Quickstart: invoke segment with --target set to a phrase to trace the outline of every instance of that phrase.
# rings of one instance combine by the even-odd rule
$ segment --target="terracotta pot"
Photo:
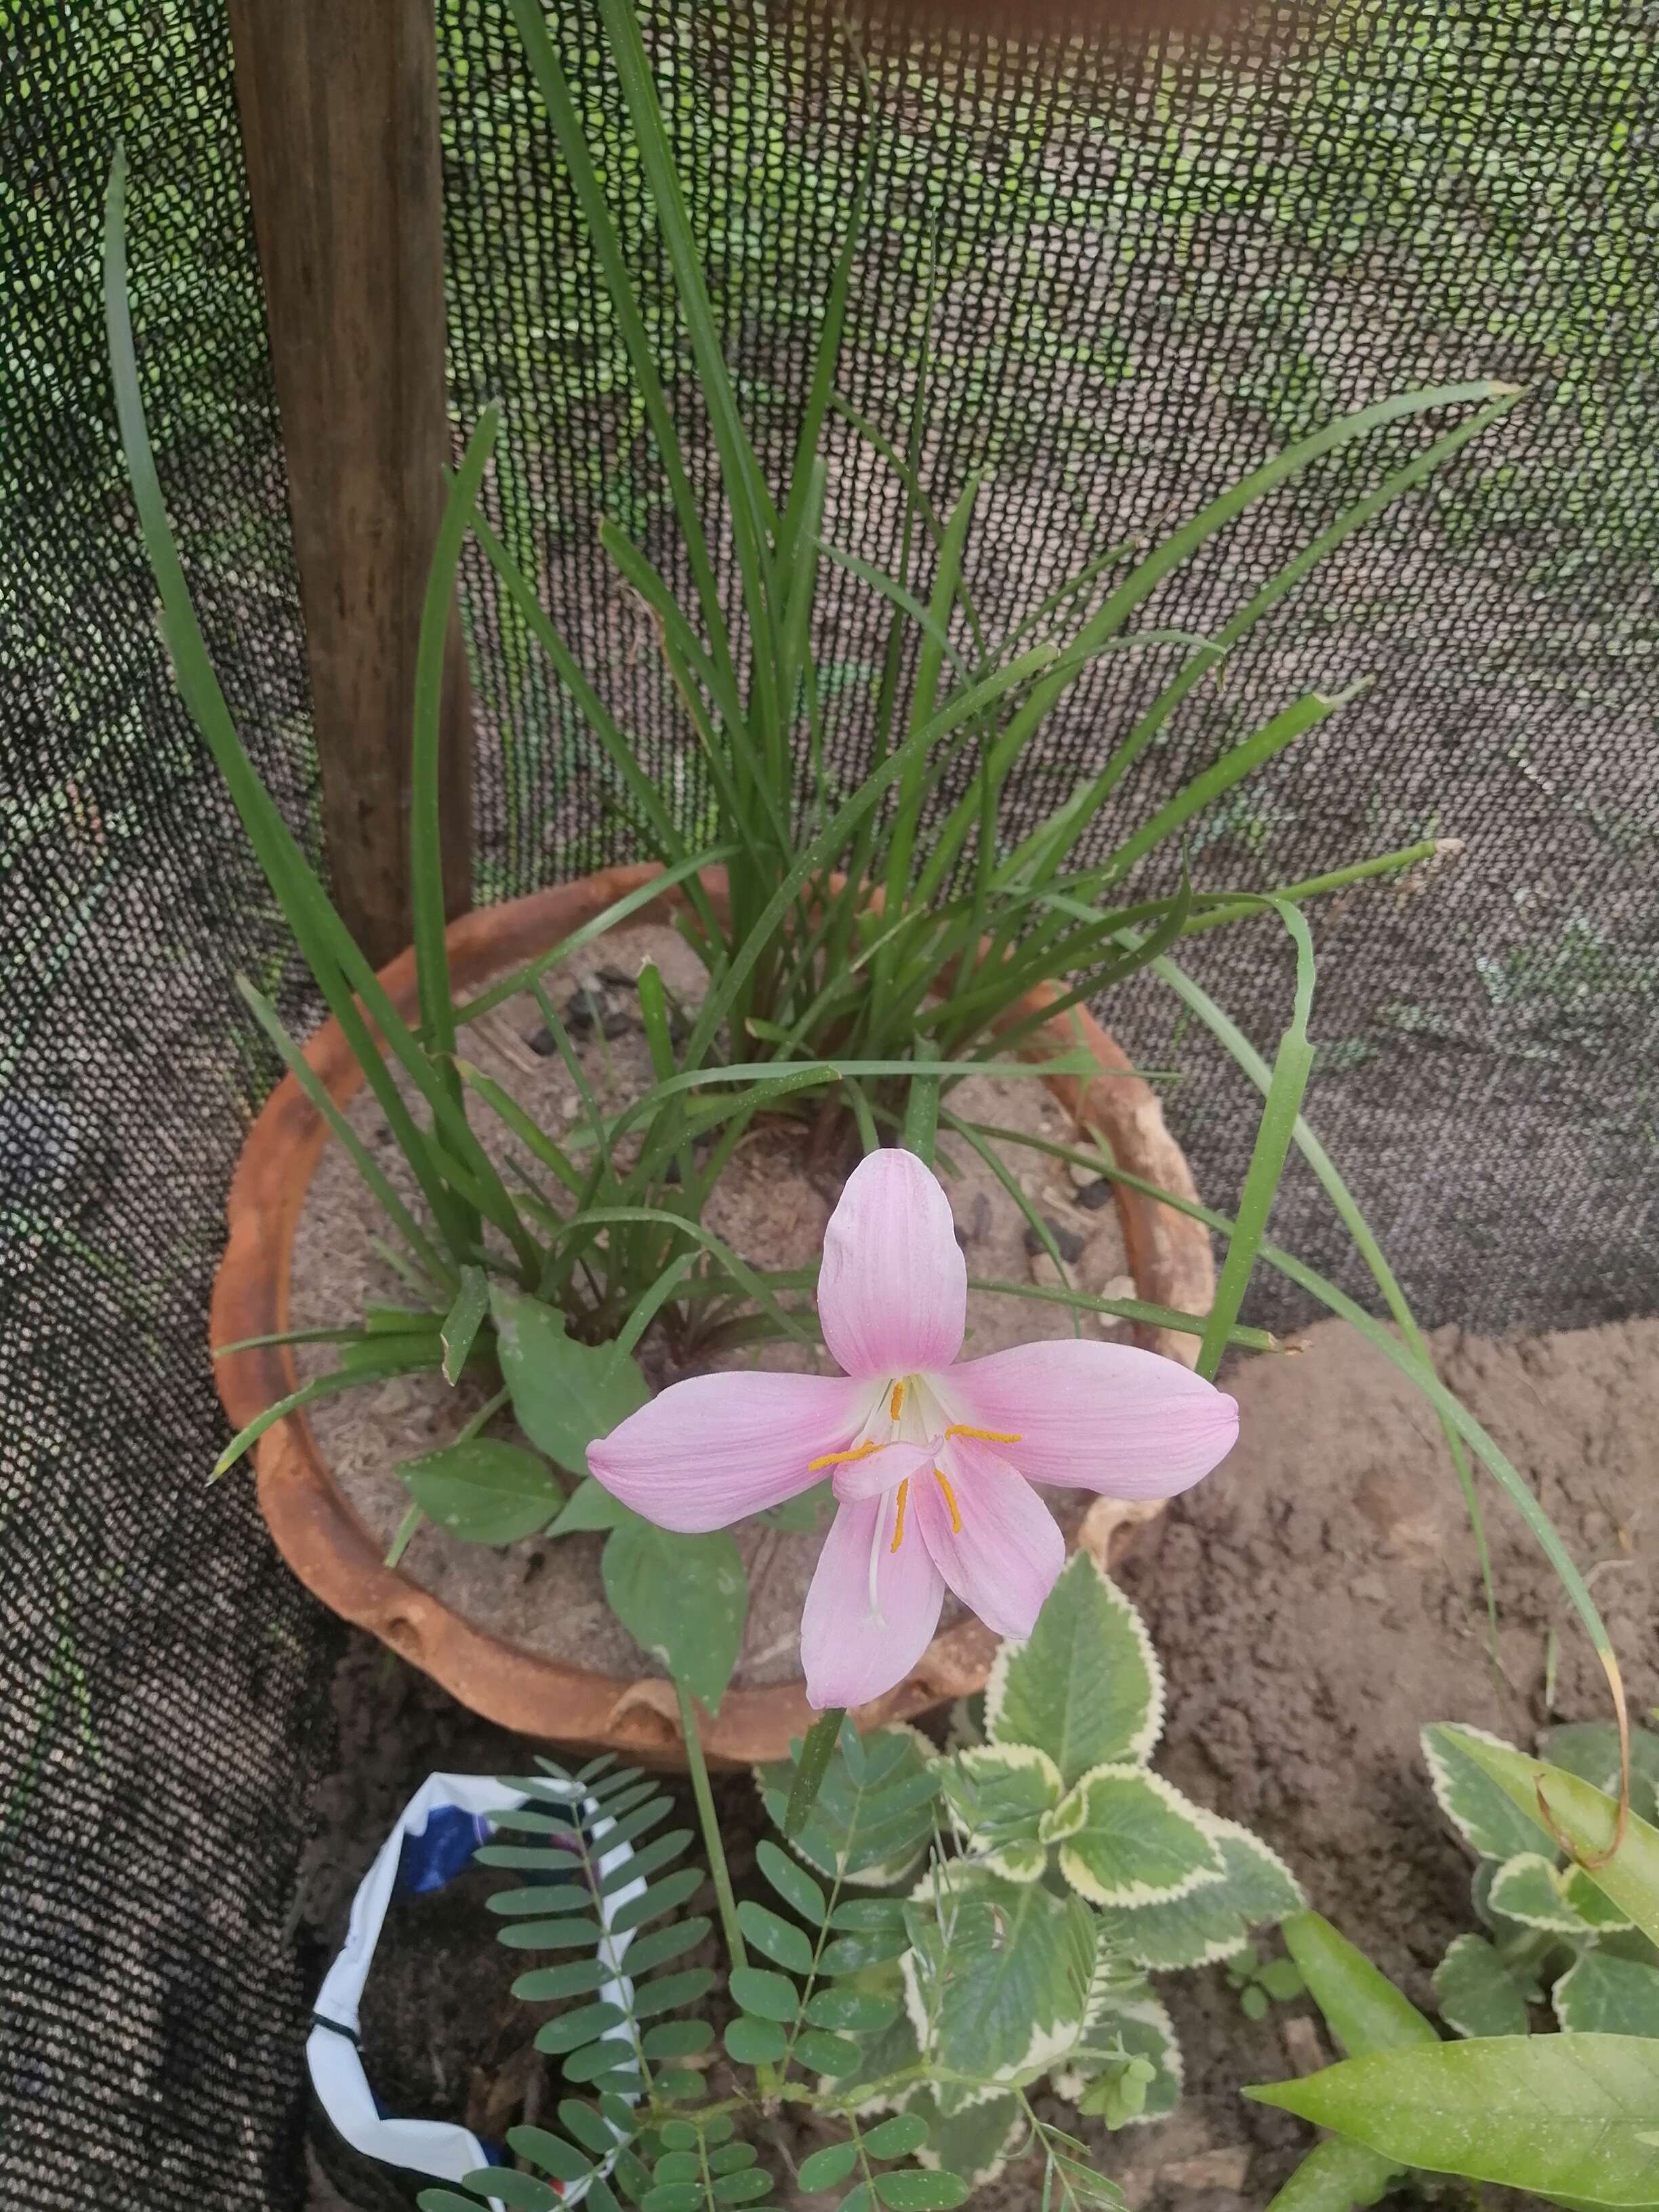
[[[516,1731],[566,1744],[613,1748],[656,1765],[681,1764],[678,1711],[671,1686],[660,1680],[620,1680],[540,1656],[498,1638],[384,1563],[380,1547],[337,1489],[302,1412],[270,1429],[255,1449],[259,1507],[284,1558],[298,1577],[335,1613],[375,1634],[478,1714]],[[216,1346],[286,1330],[294,1235],[328,1128],[290,1075],[274,1091],[246,1139],[228,1196],[229,1240],[216,1279],[210,1331]],[[1029,1036],[1021,1052],[1036,1060],[1076,1047],[1075,1019],[1102,1067],[1099,1079],[1056,1079],[1050,1087],[1074,1121],[1100,1126],[1124,1168],[1185,1196],[1194,1188],[1184,1158],[1166,1131],[1159,1103],[1112,1038],[1085,1012]],[[455,982],[466,989],[568,935],[658,872],[639,865],[613,869],[460,918],[447,933]],[[1188,1311],[1205,1311],[1214,1290],[1209,1238],[1200,1224],[1119,1186],[1116,1194],[1132,1274],[1143,1299]],[[913,1715],[982,1686],[996,1642],[977,1621],[967,1618],[937,1636],[908,1679],[860,1713],[865,1725]],[[801,1684],[730,1690],[706,1737],[709,1757],[744,1764],[779,1757],[811,1719]],[[291,1349],[279,1346],[235,1352],[215,1362],[218,1393],[237,1428],[298,1385]],[[305,1048],[307,1061],[342,1106],[361,1088],[361,1074],[337,1024],[330,1019]],[[1146,1512],[1103,1498],[1086,1516],[1079,1540],[1103,1559],[1115,1532]],[[417,1000],[411,950],[381,970],[381,984],[412,1021]],[[1147,1331],[1140,1341],[1190,1363],[1196,1340],[1172,1332]],[[683,900],[673,890],[635,918],[661,921]],[[724,881],[711,871],[707,887],[718,905]]]

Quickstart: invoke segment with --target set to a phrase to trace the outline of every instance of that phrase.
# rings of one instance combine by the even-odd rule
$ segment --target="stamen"
[[[905,1394],[905,1383],[902,1381],[895,1383],[891,1393],[890,1405],[890,1419],[896,1423],[900,1417]]]
[[[1000,1432],[964,1425],[952,1425],[944,1431],[946,1438],[961,1437],[990,1442],[1016,1443],[1023,1441],[1023,1432]]]
[[[825,1455],[809,1462],[807,1472],[815,1473],[825,1468],[859,1461],[867,1457],[884,1447],[872,1439],[848,1451]]]
[[[897,1490],[896,1528],[890,1547],[890,1553],[896,1555],[901,1547],[904,1534],[905,1514],[908,1486],[908,1478],[901,1481]]]
[[[941,1469],[936,1467],[933,1471],[950,1509],[952,1533],[960,1533],[963,1526],[961,1513],[951,1485]]]

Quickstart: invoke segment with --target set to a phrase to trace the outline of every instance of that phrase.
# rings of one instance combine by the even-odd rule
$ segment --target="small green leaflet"
[[[476,1438],[403,1462],[398,1470],[416,1505],[437,1525],[460,1540],[494,1545],[507,1544],[530,1535],[544,1527],[559,1508],[563,1495],[542,1459],[525,1448],[501,1441]]]
[[[1030,1638],[1002,1644],[985,1696],[985,1730],[991,1743],[1032,1745],[1052,1759],[1068,1790],[1091,1769],[1106,1764],[1145,1763],[1157,1741],[1163,1722],[1163,1680],[1141,1617],[1088,1553],[1079,1550],[1069,1559],[1044,1605]]]
[[[717,1711],[738,1660],[748,1601],[746,1578],[737,1544],[726,1531],[692,1536],[665,1530],[634,1516],[612,1532],[602,1556],[601,1571],[607,1599],[620,1621],[640,1644],[686,1685],[711,1714]]]
[[[1455,1938],[1433,1976],[1432,1985],[1441,2016],[1455,2033],[1465,2038],[1525,2036],[1529,2026],[1524,1995],[1489,1942],[1472,1932]]]
[[[1394,2162],[1595,2205],[1644,2205],[1659,2200],[1659,2040],[1611,2034],[1565,2033],[1559,2036],[1510,2037],[1414,2045],[1346,2061],[1303,2080],[1249,2088],[1244,2094],[1358,2140]]]
[[[1586,1952],[1555,1984],[1550,2002],[1563,2031],[1601,2032],[1659,2039],[1659,1970],[1638,1961],[1594,1950]]]
[[[442,1369],[446,1379],[452,1386],[458,1382],[489,1307],[489,1285],[482,1268],[466,1264],[461,1268],[459,1289],[441,1330],[443,1350]]]
[[[635,1360],[614,1348],[584,1346],[568,1335],[563,1314],[526,1294],[497,1284],[491,1300],[503,1378],[511,1392],[514,1412],[526,1436],[558,1465],[574,1474],[586,1474],[586,1446],[605,1436],[647,1401],[650,1392]]]
[[[790,1838],[793,1848],[817,1873],[858,1885],[889,1887],[904,1879],[915,1868],[932,1833],[939,1784],[933,1769],[933,1747],[914,1729],[889,1725],[860,1740],[844,1729],[832,1753],[811,1811],[799,1835]],[[792,1761],[771,1763],[756,1771],[768,1814],[781,1832],[794,1765]],[[856,1745],[857,1771],[848,1757],[848,1741]]]
[[[1435,1796],[1447,1818],[1479,1856],[1503,1860],[1538,1847],[1539,1827],[1518,1809],[1499,1784],[1468,1754],[1468,1743],[1472,1739],[1512,1753],[1515,1748],[1493,1735],[1454,1723],[1436,1723],[1423,1729],[1421,1739]]]
[[[1060,1847],[1060,1869],[1073,1887],[1096,1905],[1126,1907],[1170,1901],[1223,1877],[1226,1868],[1200,1810],[1161,1778],[1139,1767],[1121,1765],[1097,1767],[1075,1786],[1083,1814]]]

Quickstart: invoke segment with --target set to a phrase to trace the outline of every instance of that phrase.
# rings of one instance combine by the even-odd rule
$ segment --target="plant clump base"
[[[607,1603],[600,1571],[602,1535],[534,1536],[502,1547],[459,1542],[428,1521],[399,1561],[403,1571],[461,1614],[524,1649],[626,1680],[664,1671],[629,1636]],[[449,1442],[486,1400],[489,1385],[468,1376],[453,1390],[435,1372],[389,1378],[314,1404],[306,1415],[337,1486],[383,1551],[392,1546],[410,1501],[396,1465]],[[657,966],[672,996],[694,1013],[705,982],[702,967],[672,927],[645,922],[611,931],[550,977],[549,987],[599,1104],[614,1111],[651,1080],[633,978],[647,960]],[[759,1121],[736,1152],[706,1208],[706,1224],[757,1268],[813,1267],[844,1170],[837,1156],[815,1161],[817,1100],[797,1115]],[[302,1328],[355,1322],[370,1304],[398,1302],[401,1286],[375,1248],[382,1218],[341,1147],[331,1142],[322,1152],[297,1226],[292,1266],[291,1325]],[[798,1680],[799,1613],[830,1513],[801,1528],[754,1521],[737,1531],[750,1581],[750,1611],[736,1683],[757,1688]],[[1006,1163],[1050,1229],[1073,1287],[1097,1297],[1135,1296],[1111,1190],[1031,1150],[1006,1146]],[[1052,1285],[1056,1262],[1037,1241],[1020,1206],[971,1149],[945,1136],[941,1146],[958,1170],[944,1174],[972,1278]],[[510,1000],[467,1031],[467,1054],[563,1142],[579,1128],[584,1109],[532,999]],[[1042,1082],[972,1076],[951,1091],[953,1111],[1062,1143],[1073,1140],[1066,1116]],[[971,1292],[969,1353],[1072,1331],[1070,1310],[1027,1298]],[[702,1368],[750,1364],[754,1347],[713,1345],[689,1351],[654,1328],[641,1347],[647,1374],[659,1387]],[[347,1113],[400,1188],[403,1165],[366,1091]],[[1085,1492],[1044,1493],[1069,1536],[1092,1501]],[[479,1115],[478,1135],[504,1168],[517,1146],[496,1117]],[[771,1340],[758,1353],[768,1367],[811,1367],[805,1349]],[[301,1380],[333,1364],[333,1346],[296,1346]],[[1091,1316],[1081,1326],[1127,1341],[1127,1331]],[[504,1413],[489,1433],[511,1437],[516,1432]],[[950,1600],[943,1626],[961,1616]]]

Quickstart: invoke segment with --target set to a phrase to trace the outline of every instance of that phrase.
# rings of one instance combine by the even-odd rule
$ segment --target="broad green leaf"
[[[716,2203],[751,2203],[771,2193],[774,2185],[771,2175],[757,2169],[735,2172],[722,2175],[714,2182],[712,2194]]]
[[[1063,1790],[1060,1770],[1046,1753],[1020,1742],[963,1751],[940,1761],[937,1769],[943,1795],[967,1854],[1012,1880],[1036,1880],[1048,1861],[1046,1842],[1040,1832],[1044,1817],[1058,1808]]]
[[[1304,1911],[1285,1917],[1279,1931],[1327,2024],[1343,2050],[1354,2057],[1415,2045],[1438,2045],[1440,2039],[1433,2026],[1362,1953],[1320,1914]]]
[[[1403,2169],[1364,2145],[1339,2136],[1329,2136],[1316,2144],[1269,2203],[1267,2212],[1352,2212],[1352,2206],[1368,2207],[1378,2202]]]
[[[1532,1929],[1582,1936],[1591,1930],[1569,1897],[1565,1875],[1541,1853],[1534,1851],[1518,1854],[1496,1869],[1488,1893],[1490,1908],[1501,1917]],[[1583,1870],[1571,1869],[1583,1880]]]
[[[910,2095],[905,2112],[925,2123],[926,2140],[915,2154],[921,2165],[959,2175],[972,2189],[984,2185],[1002,2170],[1008,2153],[1025,2132],[1025,2118],[1018,2100],[1010,2093],[998,2091],[983,2095],[946,2113],[942,2112],[932,2086],[925,2083]]]
[[[1406,2048],[1348,2060],[1305,2079],[1249,2088],[1243,2094],[1362,2142],[1396,2163],[1598,2205],[1644,2205],[1659,2200],[1659,2041],[1626,2035],[1566,2034],[1500,2038]]]
[[[1659,1971],[1650,1966],[1596,1951],[1588,1951],[1555,1984],[1550,2000],[1561,2029],[1571,2032],[1595,2032],[1659,2039]]]
[[[1068,1789],[1095,1766],[1146,1761],[1157,1741],[1163,1718],[1163,1684],[1158,1662],[1139,1614],[1087,1553],[1079,1549],[1069,1560],[1044,1604],[1030,1638],[1002,1644],[985,1695],[984,1732],[994,1743],[1032,1745],[1053,1759]]]
[[[1085,2014],[1097,1954],[1097,1934],[1091,1915],[1078,1899],[1056,1897],[1040,1885],[1015,1884],[956,1861],[940,1875],[938,1912],[930,1879],[916,1893],[915,1942],[902,1960],[908,2011],[914,2033],[945,2069],[985,2082],[1030,2081],[1072,2048]],[[948,2092],[941,2095],[941,2106],[955,2110],[965,2100]]]
[[[545,1532],[549,1537],[611,1530],[637,1516],[590,1476],[584,1476]]]
[[[1168,1901],[1224,1877],[1226,1866],[1200,1813],[1161,1778],[1132,1765],[1104,1765],[1086,1773],[1074,1789],[1082,1807],[1081,1820],[1060,1847],[1060,1868],[1066,1879],[1082,1895],[1098,1905],[1126,1907]]]
[[[1125,1909],[1108,1908],[1102,1915],[1107,1936],[1136,1963],[1148,1970],[1176,1970],[1214,1963],[1241,1950],[1253,1927],[1279,1921],[1304,1904],[1300,1888],[1288,1869],[1267,1845],[1239,1825],[1204,1811],[1197,1815],[1220,1856],[1225,1871],[1221,1881],[1204,1883],[1172,1900]]]
[[[1540,1792],[1557,1828],[1576,1846],[1583,1874],[1633,1925],[1659,1942],[1659,1831],[1632,1813],[1617,1854],[1604,1863],[1596,1863],[1612,1845],[1616,1831],[1618,1805],[1613,1798],[1560,1768],[1552,1767],[1492,1741],[1471,1733],[1462,1748],[1524,1816],[1530,1830],[1524,1848],[1537,1849],[1540,1834],[1549,1846],[1558,1842],[1547,1828]]]
[[[482,1324],[489,1310],[489,1285],[482,1268],[471,1265],[462,1267],[459,1289],[441,1330],[443,1350],[442,1372],[452,1387],[459,1380]]]
[[[1537,1848],[1538,1826],[1520,1810],[1471,1753],[1470,1744],[1479,1742],[1514,1754],[1514,1747],[1495,1735],[1456,1723],[1437,1723],[1423,1728],[1421,1739],[1434,1793],[1447,1818],[1479,1856],[1503,1860]]]
[[[526,1537],[545,1526],[562,1504],[562,1492],[542,1458],[519,1445],[478,1437],[402,1462],[398,1470],[416,1505],[438,1526],[463,1540],[501,1546]]]
[[[1454,1940],[1436,1971],[1431,1981],[1441,2016],[1456,2034],[1467,2038],[1525,2036],[1530,2029],[1523,1994],[1490,1943],[1475,1934],[1465,1934]]]
[[[583,1346],[568,1335],[562,1313],[525,1293],[497,1283],[491,1296],[502,1376],[511,1393],[514,1416],[529,1439],[568,1473],[586,1475],[587,1445],[607,1434],[647,1401],[650,1392],[635,1360],[613,1348]]]
[[[637,1518],[614,1529],[602,1554],[601,1571],[607,1599],[624,1628],[712,1713],[718,1711],[740,1650],[747,1599],[746,1579],[738,1545],[727,1531],[695,1535],[676,1534]]]
[[[1109,1987],[1091,2001],[1089,2019],[1071,2055],[1053,2077],[1056,2089],[1085,2112],[1103,2118],[1109,2129],[1150,2123],[1167,2117],[1179,2103],[1184,2075],[1172,2019],[1161,2002],[1147,1996],[1115,1995]],[[1124,2076],[1133,2075],[1127,2095]]]
[[[857,2144],[850,2141],[829,2145],[808,2155],[800,2164],[797,2178],[799,2188],[809,2194],[818,2193],[837,2186],[853,2172],[858,2163]]]
[[[1539,1756],[1548,1763],[1565,1768],[1610,1796],[1617,1796],[1620,1774],[1619,1734],[1614,1722],[1566,1723],[1547,1731],[1539,1743]],[[1659,1735],[1638,1724],[1631,1729],[1632,1805],[1636,1812],[1650,1824],[1659,1820]]]

